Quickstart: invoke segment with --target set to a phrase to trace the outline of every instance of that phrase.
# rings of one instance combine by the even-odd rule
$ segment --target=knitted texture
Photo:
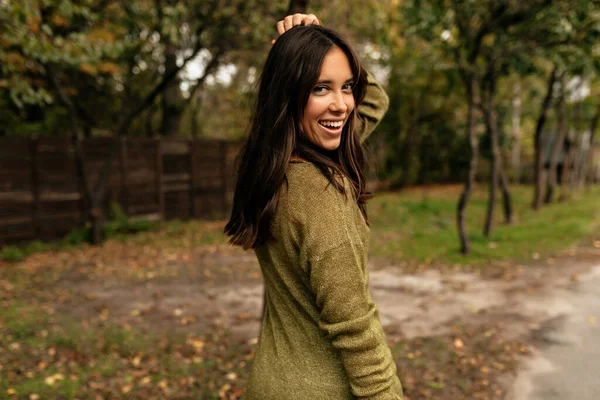
[[[396,373],[396,368],[380,322],[378,310],[371,297],[368,288],[367,256],[370,232],[357,205],[349,182],[344,179],[345,195],[336,190],[313,164],[303,161],[293,161],[286,171],[287,184],[282,187],[278,206],[271,224],[271,231],[275,240],[257,248],[256,252],[264,278],[266,294],[266,309],[254,358],[246,396],[246,400],[342,400],[347,399],[402,400],[402,388]],[[367,95],[359,111],[364,121],[357,126],[357,132],[366,137],[375,127],[387,109],[387,96],[371,78]]]

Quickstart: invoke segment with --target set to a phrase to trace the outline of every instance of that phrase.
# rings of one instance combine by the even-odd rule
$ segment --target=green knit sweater
[[[369,229],[357,205],[348,181],[344,181],[347,197],[338,192],[312,163],[301,161],[293,161],[286,172],[288,184],[282,187],[278,207],[271,224],[271,231],[276,240],[257,248],[256,252],[264,278],[266,293],[266,309],[252,367],[246,400],[343,400],[347,399],[402,400],[402,388],[396,373],[396,367],[382,329],[377,308],[373,302],[368,289],[367,255],[369,244]],[[358,111],[365,121],[358,125],[357,131],[363,138],[370,134],[387,109],[388,100],[382,89],[371,78],[366,97]]]

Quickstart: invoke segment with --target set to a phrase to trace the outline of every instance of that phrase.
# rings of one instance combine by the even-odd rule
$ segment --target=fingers
[[[305,17],[305,15],[301,14],[294,14],[291,19],[292,19],[292,26],[294,26],[301,25]],[[289,16],[285,18],[289,18]]]
[[[279,35],[282,35],[286,30],[284,26],[284,22],[282,19],[280,22],[279,20],[276,26],[277,26],[277,30]]]
[[[320,22],[317,17],[313,14],[305,14],[297,13],[295,14],[286,16],[283,20],[278,21],[276,26],[278,34],[281,35],[287,31],[295,26],[302,25],[320,25]],[[276,39],[271,41],[271,45],[275,43]]]
[[[298,13],[286,16],[285,18],[277,23],[277,29],[279,36],[295,26],[302,25],[320,25],[320,22],[317,17],[313,14],[305,14]]]
[[[285,31],[286,31],[290,29],[294,26],[294,17],[298,15],[299,14],[295,14],[291,16],[287,16],[283,19]]]
[[[313,14],[308,14],[304,20],[304,25],[320,25],[320,22],[317,17]]]

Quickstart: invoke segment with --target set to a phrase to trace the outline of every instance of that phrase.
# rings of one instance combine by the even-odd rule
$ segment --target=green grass
[[[600,187],[594,187],[586,193],[578,193],[570,200],[549,205],[536,212],[529,208],[533,189],[529,186],[513,186],[511,190],[515,222],[510,226],[504,225],[499,194],[494,229],[489,239],[482,234],[487,202],[487,191],[485,187],[475,190],[466,210],[466,227],[472,247],[471,254],[467,256],[461,255],[456,225],[456,207],[460,187],[441,187],[433,188],[419,188],[396,193],[379,193],[368,205],[372,233],[371,246],[371,255],[397,262],[407,261],[418,264],[439,263],[445,264],[480,265],[496,260],[528,261],[534,258],[555,255],[573,246],[600,227]],[[115,209],[115,220],[107,225],[107,236],[135,245],[157,245],[173,248],[193,248],[198,246],[226,244],[227,240],[222,231],[225,221],[169,221],[154,225],[133,225]],[[33,242],[24,247],[8,246],[0,250],[0,259],[17,262],[33,252],[70,248],[83,242],[84,233],[76,231],[60,242],[52,243]]]
[[[489,238],[485,238],[482,232],[487,203],[487,191],[475,190],[467,209],[466,224],[472,247],[471,255],[463,256],[459,251],[459,240],[456,227],[456,206],[459,193],[457,189],[431,189],[430,194],[424,189],[398,193],[386,193],[376,196],[369,205],[369,212],[372,234],[371,254],[396,261],[413,261],[419,263],[463,264],[478,265],[494,260],[505,260],[524,261],[531,260],[535,253],[542,257],[560,253],[594,232],[600,224],[600,203],[597,199],[600,194],[600,188],[596,187],[588,193],[578,195],[574,199],[549,205],[536,212],[530,209],[531,187],[512,187],[512,194],[515,222],[510,226],[504,225],[499,195],[494,229]]]
[[[207,338],[198,338],[193,335],[179,332],[150,332],[123,325],[112,319],[106,321],[88,320],[82,326],[82,321],[67,315],[47,314],[40,305],[27,301],[9,300],[9,306],[0,309],[0,363],[2,370],[0,377],[0,398],[25,399],[37,394],[41,399],[94,399],[98,397],[142,399],[151,398],[194,398],[217,399],[219,390],[228,382],[225,374],[233,372],[246,379],[250,349],[246,343],[239,343],[225,332],[217,332]],[[205,347],[198,350],[192,343],[199,340],[206,343]]]

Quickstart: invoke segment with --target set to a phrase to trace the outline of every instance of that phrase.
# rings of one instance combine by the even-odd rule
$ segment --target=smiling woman
[[[319,78],[308,99],[301,122],[302,131],[312,143],[326,150],[336,150],[340,145],[343,128],[354,109],[355,103],[352,89],[354,77],[347,55],[339,47],[335,46],[325,56],[321,69]]]
[[[370,233],[365,203],[370,196],[365,186],[362,141],[375,127],[387,109],[388,99],[379,85],[368,77],[350,46],[336,33],[318,25],[318,19],[312,15],[296,14],[278,22],[279,38],[275,41],[264,67],[248,139],[241,155],[231,218],[225,229],[232,243],[256,251],[265,283],[265,312],[252,366],[246,400],[340,400],[344,399],[397,400],[402,398],[402,390],[392,355],[387,345],[377,309],[368,290],[367,257]]]

